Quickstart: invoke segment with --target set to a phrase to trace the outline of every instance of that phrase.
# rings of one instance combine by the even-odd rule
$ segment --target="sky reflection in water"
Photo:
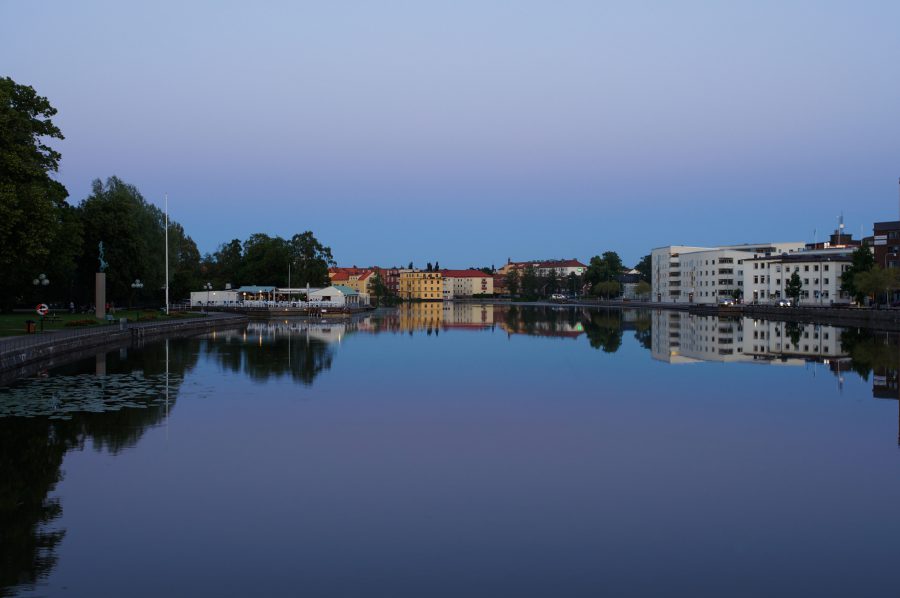
[[[894,589],[893,565],[900,553],[900,454],[898,450],[897,339],[892,335],[748,320],[723,321],[680,313],[419,304],[349,323],[259,322],[240,330],[116,351],[0,390],[0,439],[3,458],[0,512],[0,595],[438,595],[694,595],[886,595]]]

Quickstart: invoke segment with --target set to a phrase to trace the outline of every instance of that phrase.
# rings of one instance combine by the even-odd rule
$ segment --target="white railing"
[[[335,302],[321,301],[244,301],[236,306],[241,307],[275,309],[306,309],[310,308],[327,309],[336,309],[346,307],[352,307],[352,305]]]

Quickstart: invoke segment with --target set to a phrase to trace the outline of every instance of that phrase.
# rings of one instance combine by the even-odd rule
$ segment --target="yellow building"
[[[443,297],[443,282],[441,272],[431,272],[415,270],[409,271],[401,271],[399,281],[399,297],[403,300],[412,300],[441,301]]]
[[[399,318],[399,329],[403,331],[431,329],[437,329],[441,328],[443,316],[443,307],[442,303],[424,302],[422,303],[406,303],[400,306],[397,311]]]
[[[339,284],[350,288],[357,291],[360,295],[361,302],[366,305],[370,303],[371,287],[374,280],[374,271],[367,269],[354,268],[332,268],[328,271],[331,284]]]

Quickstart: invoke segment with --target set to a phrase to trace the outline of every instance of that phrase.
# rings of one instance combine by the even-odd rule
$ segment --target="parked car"
[[[736,305],[736,301],[732,298],[724,298],[719,301],[719,305],[722,306],[732,306]]]
[[[777,300],[776,305],[780,307],[790,307],[794,305],[793,301],[790,299],[785,298]]]

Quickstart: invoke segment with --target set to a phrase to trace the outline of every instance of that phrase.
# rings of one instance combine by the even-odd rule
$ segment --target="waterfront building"
[[[875,222],[873,228],[874,235],[873,244],[874,257],[876,265],[885,268],[896,268],[900,263],[900,221]]]
[[[442,300],[449,300],[471,297],[475,295],[494,295],[494,280],[493,275],[487,274],[479,270],[472,269],[462,270],[451,270],[445,269],[440,271],[443,283]]]
[[[506,280],[506,275],[504,274],[496,273],[492,275],[493,283],[493,289],[495,296],[502,296],[508,294],[508,290]]]
[[[205,291],[192,291],[190,294],[190,303],[192,307],[209,306],[225,307],[236,305],[241,299],[238,290],[213,290]]]
[[[423,301],[440,301],[443,297],[443,284],[441,272],[416,270],[404,270],[399,273],[399,294],[400,299],[408,301],[422,300]]]
[[[341,285],[333,285],[325,288],[310,292],[309,299],[310,303],[326,303],[333,307],[349,307],[351,308],[360,306],[360,296],[357,290]]]
[[[743,294],[744,261],[748,258],[776,255],[798,251],[806,246],[801,242],[785,242],[709,247],[685,246],[668,246],[653,249],[651,253],[651,284],[653,301],[669,303],[686,303],[715,304],[724,299]]]
[[[396,295],[399,294],[399,282],[400,270],[396,267],[387,268],[373,267],[373,269],[381,278],[385,286],[391,293]]]
[[[743,260],[743,298],[745,302],[762,303],[770,302],[787,297],[785,290],[793,274],[797,273],[802,285],[799,301],[800,305],[831,305],[851,303],[852,299],[847,293],[841,290],[841,276],[851,266],[854,247],[849,246],[749,258]]]
[[[639,299],[637,292],[637,287],[642,279],[640,274],[636,271],[629,271],[628,273],[624,273],[616,277],[616,281],[620,283],[622,287],[622,298],[630,300]]]
[[[514,270],[524,270],[530,266],[535,269],[536,274],[542,277],[546,277],[553,273],[559,278],[567,277],[571,274],[578,276],[582,276],[588,267],[575,258],[572,259],[539,260],[522,262],[513,262],[509,258],[506,265],[499,269],[498,273],[505,275]]]

